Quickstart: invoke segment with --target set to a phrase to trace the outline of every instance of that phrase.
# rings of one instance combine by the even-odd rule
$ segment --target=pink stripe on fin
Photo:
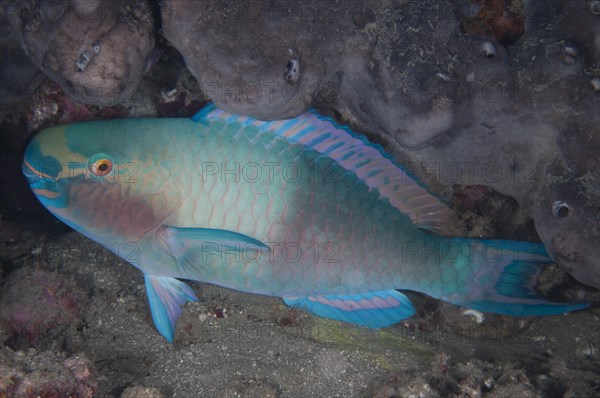
[[[377,309],[395,307],[401,304],[397,300],[392,297],[383,298],[376,296],[369,299],[363,298],[358,301],[337,299],[329,299],[325,296],[309,296],[308,299],[314,302],[318,302],[348,311],[363,309]]]
[[[403,294],[395,290],[389,290],[365,293],[303,297],[284,297],[284,301],[291,306],[304,309],[316,315],[375,328],[388,326],[408,317],[414,315],[414,309],[409,299]]]

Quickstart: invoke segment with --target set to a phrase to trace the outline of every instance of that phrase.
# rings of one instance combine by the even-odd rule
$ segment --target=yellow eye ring
[[[93,175],[102,177],[108,175],[111,171],[113,167],[113,164],[111,160],[106,158],[102,158],[97,160],[90,164],[89,169]]]

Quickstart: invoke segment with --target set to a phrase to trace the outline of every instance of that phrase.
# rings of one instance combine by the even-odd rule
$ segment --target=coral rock
[[[95,371],[92,362],[83,355],[73,356],[66,358],[64,354],[48,351],[38,352],[31,350],[26,353],[22,352],[14,352],[5,347],[0,350],[0,397],[26,398],[41,397],[67,397],[92,398],[96,389]]]
[[[561,267],[586,284],[600,288],[600,270],[597,266],[599,233],[598,225],[600,180],[598,153],[600,149],[600,115],[594,74],[598,74],[600,31],[596,2],[561,0],[523,2],[516,0],[463,0],[459,4],[473,4],[483,7],[472,17],[492,28],[488,31],[475,30],[473,36],[461,32],[460,15],[455,14],[457,2],[435,0],[342,2],[228,2],[203,4],[165,0],[162,9],[164,34],[180,52],[205,93],[222,109],[263,119],[279,119],[293,117],[313,105],[325,113],[337,115],[356,130],[374,134],[407,163],[419,165],[413,173],[428,183],[435,179],[446,185],[484,185],[516,199],[525,215],[533,218],[542,241]],[[554,202],[566,202],[570,209],[563,218],[552,213]]]
[[[92,1],[39,2],[31,0],[27,0],[12,8],[8,18],[20,36],[22,46],[34,63],[48,76],[60,84],[64,91],[70,94],[79,102],[107,106],[123,102],[133,94],[141,78],[147,58],[154,46],[154,24],[149,6],[145,0],[139,0],[124,2]]]

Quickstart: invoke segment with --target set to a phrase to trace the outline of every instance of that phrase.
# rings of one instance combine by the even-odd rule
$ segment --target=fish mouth
[[[25,158],[22,165],[22,172],[26,179],[31,189],[44,205],[49,205],[61,198],[62,193],[57,185],[57,178],[54,177],[37,169]]]
[[[37,183],[40,179],[45,180],[56,180],[49,175],[42,172],[33,167],[27,159],[23,159],[22,171],[30,185]]]

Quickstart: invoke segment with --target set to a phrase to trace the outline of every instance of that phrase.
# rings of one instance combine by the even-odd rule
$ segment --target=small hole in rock
[[[555,201],[553,204],[552,208],[552,212],[554,216],[559,218],[563,218],[568,216],[570,211],[569,207],[565,202],[559,201]]]
[[[491,59],[495,58],[495,57],[497,53],[496,47],[493,43],[489,41],[486,41],[482,43],[481,42],[480,49],[482,53],[486,58]]]

